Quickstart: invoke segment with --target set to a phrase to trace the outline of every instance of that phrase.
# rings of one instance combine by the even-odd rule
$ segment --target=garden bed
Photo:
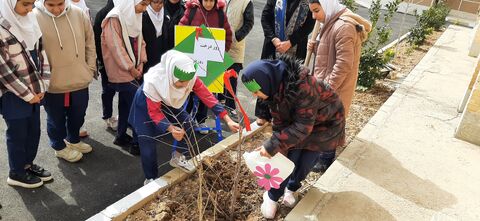
[[[127,217],[126,220],[198,220],[200,215],[198,207],[200,201],[198,199],[201,194],[201,201],[203,220],[259,220],[263,219],[260,212],[263,190],[259,188],[254,177],[242,162],[238,175],[235,171],[238,153],[235,149],[228,149],[214,158],[210,157],[203,158],[202,168],[203,176],[202,188],[200,188],[199,170],[187,179],[156,194],[153,200]],[[401,42],[397,49],[396,57],[392,63],[396,66],[397,70],[391,73],[394,79],[380,80],[372,89],[363,92],[357,91],[354,97],[350,115],[347,121],[347,144],[354,138],[394,91],[394,90],[422,58],[443,32],[434,32],[427,40],[426,44],[415,49],[411,48],[408,44]],[[271,128],[267,127],[242,144],[242,151],[254,149],[263,143],[271,134]],[[300,198],[322,174],[311,173],[305,181],[303,187],[299,190]],[[231,214],[232,188],[236,179],[238,181],[237,196],[235,205]],[[282,220],[291,210],[281,205],[277,213],[276,220]],[[337,154],[341,153],[345,147],[337,149]],[[231,147],[236,148],[236,145]]]

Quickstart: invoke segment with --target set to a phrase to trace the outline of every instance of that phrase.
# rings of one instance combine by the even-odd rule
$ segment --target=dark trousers
[[[101,95],[102,101],[103,115],[102,119],[108,119],[112,117],[113,109],[113,101],[116,91],[109,86],[108,77],[105,68],[101,68],[99,71],[101,75],[102,91],[102,97]]]
[[[301,186],[301,181],[303,181],[316,163],[319,155],[319,153],[314,151],[298,149],[290,150],[287,155],[287,158],[291,160],[295,165],[295,167],[291,175],[281,183],[279,189],[270,189],[268,193],[271,200],[276,201],[283,195],[286,187],[292,191],[297,191]]]
[[[118,111],[119,115],[117,133],[117,138],[120,137],[125,136],[127,131],[128,125],[128,119],[130,110],[136,91],[138,87],[136,81],[124,83],[110,83],[109,86],[115,91],[119,93]],[[135,138],[135,133],[134,136]]]
[[[229,110],[235,110],[236,108],[235,102],[232,95],[231,95],[229,91],[225,88],[223,94],[219,95],[219,100],[225,100],[225,106],[228,107]],[[240,63],[235,63],[228,69],[232,69],[236,71],[237,73],[238,76],[243,68],[243,65]],[[230,78],[230,83],[232,86],[233,91],[236,95],[238,78]]]
[[[88,88],[76,91],[70,92],[68,106],[66,102],[66,93],[58,94],[46,93],[44,100],[44,107],[47,114],[47,131],[52,148],[58,151],[64,149],[66,146],[64,139],[71,143],[76,143],[80,142],[79,131],[83,124],[88,105],[89,95]]]
[[[6,93],[1,97],[0,108],[7,126],[6,135],[6,139],[9,163],[10,171],[17,174],[25,174],[25,165],[32,165],[37,153],[40,137],[40,109],[39,104],[31,105],[21,99],[10,93]],[[16,117],[14,114],[16,112]]]
[[[146,179],[154,179],[158,177],[158,172],[157,151],[156,147],[158,142],[153,138],[160,136],[162,132],[156,130],[155,124],[151,123],[149,124],[145,124],[145,128],[141,130],[146,132],[139,132],[138,141],[140,149],[140,153],[142,162],[142,166]],[[167,118],[172,123],[176,126],[183,127],[186,132],[185,139],[190,138],[193,142],[193,132],[192,127],[193,121],[191,117],[185,110],[181,109],[175,109],[167,106],[163,106],[162,110]],[[171,153],[170,149],[164,151],[169,154]],[[189,151],[184,149],[178,152],[185,152]]]

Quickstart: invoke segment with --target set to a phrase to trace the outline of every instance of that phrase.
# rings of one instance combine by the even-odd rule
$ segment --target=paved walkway
[[[306,196],[288,216],[287,220],[441,220],[480,220],[480,147],[454,138],[453,135],[460,118],[457,108],[469,83],[476,59],[468,56],[468,49],[473,29],[451,25],[418,65],[410,74],[402,85],[382,107],[357,137],[318,181]]]

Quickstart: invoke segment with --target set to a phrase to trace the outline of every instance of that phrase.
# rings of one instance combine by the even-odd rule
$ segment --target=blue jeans
[[[308,150],[298,149],[288,151],[287,158],[291,160],[295,165],[295,167],[291,175],[282,182],[279,189],[273,189],[273,188],[269,190],[268,194],[271,200],[276,201],[283,195],[286,187],[292,191],[297,191],[301,186],[301,181],[303,181],[316,163],[319,155],[319,152],[312,151]]]
[[[142,129],[138,131],[138,143],[139,143],[142,166],[146,179],[154,179],[158,177],[157,146],[158,141],[152,138],[160,136],[162,132],[158,131],[155,126],[153,122],[143,125]],[[183,127],[186,132],[185,139],[190,137],[193,142],[193,134],[192,126],[193,122],[192,118],[183,108],[179,109],[175,109],[167,106],[163,106],[162,109],[163,112],[169,121],[176,126]],[[165,153],[170,155],[172,150],[168,149]],[[184,150],[178,152],[186,152]]]
[[[108,76],[107,76],[105,68],[103,68],[99,70],[99,71],[101,75],[102,93],[101,97],[102,99],[102,103],[103,115],[102,119],[108,119],[112,117],[113,109],[113,100],[116,93],[116,91],[110,87],[108,80]]]
[[[119,93],[118,111],[119,115],[117,133],[116,137],[118,138],[126,135],[126,133],[128,126],[128,120],[129,114],[134,97],[138,87],[136,85],[138,84],[134,81],[130,82],[124,83],[109,83],[110,87],[115,91]]]
[[[25,174],[25,165],[32,165],[37,153],[41,133],[40,128],[40,105],[36,104],[32,105],[19,98],[11,93],[5,93],[0,99],[0,109],[7,126],[6,135],[6,140],[8,155],[10,171],[16,174]]]
[[[47,132],[50,139],[50,144],[52,148],[58,151],[64,149],[66,146],[64,139],[71,143],[76,143],[80,142],[79,131],[83,124],[88,105],[89,95],[88,88],[76,91],[70,93],[70,99],[69,106],[66,108],[65,99],[65,93],[59,94],[46,93],[44,100],[44,107],[47,114]]]

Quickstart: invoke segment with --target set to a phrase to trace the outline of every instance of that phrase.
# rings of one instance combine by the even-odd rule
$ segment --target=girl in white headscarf
[[[73,5],[74,5],[80,8],[84,13],[88,15],[89,18],[90,16],[90,10],[86,4],[85,0],[71,0]]]
[[[50,71],[44,51],[40,49],[40,39],[42,35],[35,16],[31,12],[35,0],[1,0],[0,5],[0,113],[3,117],[7,125],[6,136],[10,170],[7,181],[9,185],[27,188],[35,188],[43,185],[43,181],[51,180],[52,176],[48,171],[33,163],[38,149],[40,134],[40,102],[43,98],[47,88],[46,78]]]
[[[130,146],[130,154],[139,155],[138,144],[126,133],[128,125],[128,115],[133,97],[139,85],[141,84],[144,64],[147,60],[146,50],[145,49],[146,45],[142,33],[142,13],[146,10],[151,0],[114,0],[114,7],[107,15],[102,24],[101,45],[104,64],[110,85],[110,87],[119,93],[119,115],[117,133],[114,144],[122,146]],[[133,134],[134,139],[137,135]]]
[[[359,65],[362,47],[362,43],[368,38],[368,34],[371,30],[371,26],[370,22],[349,10],[337,0],[311,0],[309,5],[313,18],[324,24],[318,38],[319,42],[308,41],[308,50],[316,52],[314,70],[314,75],[319,79],[324,81],[329,84],[339,96],[345,109],[345,117],[348,117],[349,109],[353,98],[358,76]],[[319,156],[318,162],[312,170],[316,172],[322,172],[326,170],[334,160],[335,150],[330,153],[326,152]]]
[[[136,92],[129,118],[129,122],[137,133],[141,151],[142,164],[146,179],[145,184],[158,177],[158,170],[156,148],[157,143],[156,138],[166,133],[170,132],[175,140],[180,141],[184,138],[190,139],[191,144],[195,145],[193,140],[192,127],[193,122],[191,117],[182,107],[192,91],[201,99],[201,101],[226,122],[231,131],[235,132],[239,130],[239,125],[230,118],[224,108],[196,75],[197,66],[191,58],[184,54],[175,50],[169,50],[162,57],[160,63],[152,67],[145,75],[144,83]],[[180,168],[186,172],[193,172],[195,168],[192,162],[187,161],[184,155],[174,150],[170,163],[171,166]],[[184,147],[184,152],[189,152]]]
[[[143,17],[143,34],[146,44],[146,49],[148,61],[144,68],[146,72],[151,67],[159,63],[162,55],[168,50],[167,47],[166,38],[164,37],[164,33],[167,25],[164,26],[164,22],[167,22],[165,18],[164,8],[164,4],[163,0],[153,0],[148,7],[146,12],[144,12]]]
[[[336,90],[344,103],[346,116],[348,116],[349,109],[353,96],[358,76],[359,61],[361,53],[361,45],[366,40],[371,29],[370,22],[349,10],[337,0],[311,0],[309,5],[313,18],[324,24],[318,37],[320,45],[316,50],[314,73],[318,78],[329,83],[332,88]],[[309,42],[309,50],[314,48],[315,42]]]

